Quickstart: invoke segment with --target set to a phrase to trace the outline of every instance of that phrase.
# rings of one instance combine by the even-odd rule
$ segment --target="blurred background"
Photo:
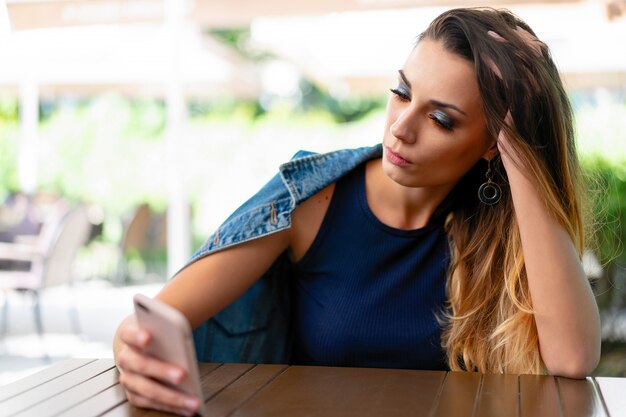
[[[387,96],[417,36],[433,18],[450,7],[478,5],[464,0],[266,0],[262,2],[238,0],[9,0],[0,2],[0,283],[2,306],[0,321],[0,385],[70,356],[111,357],[110,343],[116,326],[131,311],[134,292],[154,295],[165,280],[178,270],[226,216],[277,172],[278,166],[301,148],[319,152],[380,142]],[[626,201],[626,0],[561,0],[534,2],[501,0],[482,2],[484,6],[508,8],[528,22],[540,38],[549,45],[574,105],[579,154],[590,180],[597,242],[590,246],[584,262],[603,314],[603,358],[596,375],[626,375]]]

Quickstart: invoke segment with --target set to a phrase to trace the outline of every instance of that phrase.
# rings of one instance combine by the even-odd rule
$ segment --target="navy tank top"
[[[293,363],[304,365],[374,367],[437,370],[447,370],[445,353],[440,344],[441,329],[435,317],[445,309],[446,294],[445,287],[447,270],[449,265],[449,248],[444,228],[445,215],[436,215],[426,227],[413,230],[396,229],[383,224],[368,207],[365,190],[365,163],[335,183],[334,193],[316,238],[302,259],[294,264],[293,313],[294,338]]]

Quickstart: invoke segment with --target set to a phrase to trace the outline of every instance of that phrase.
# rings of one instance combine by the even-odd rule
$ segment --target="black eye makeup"
[[[399,69],[398,74],[398,86],[390,90],[396,97],[403,101],[411,101],[411,85],[408,81],[403,71]]]
[[[453,104],[431,99],[426,102],[435,109],[427,113],[427,117],[433,121],[438,126],[451,132],[455,126],[455,120],[446,112],[440,109],[443,108],[450,108],[466,116],[466,113]],[[398,86],[389,90],[393,93],[397,100],[404,102],[410,102],[412,98],[411,93],[411,84],[402,70],[399,70]]]
[[[410,92],[403,86],[398,86],[398,87],[390,89],[390,91],[400,99],[404,101],[408,101],[411,99]]]
[[[428,117],[434,121],[438,125],[443,128],[447,130],[452,130],[455,124],[454,120],[447,114],[441,110],[434,110],[428,114]]]

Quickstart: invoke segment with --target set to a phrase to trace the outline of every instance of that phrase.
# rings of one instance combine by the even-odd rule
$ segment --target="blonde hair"
[[[420,37],[442,41],[445,48],[474,62],[489,133],[494,137],[504,128],[510,140],[511,151],[530,176],[548,211],[563,227],[574,243],[581,258],[585,242],[584,218],[585,192],[575,149],[571,107],[555,66],[544,44],[539,54],[519,36],[518,27],[534,34],[527,25],[509,12],[490,9],[453,9],[439,16]],[[447,284],[449,308],[443,315],[444,330],[441,343],[448,353],[448,364],[451,369],[483,372],[537,374],[546,372],[539,351],[539,343],[528,285],[521,240],[505,171],[497,157],[491,164],[497,181],[503,191],[501,200],[496,206],[486,206],[479,202],[476,195],[478,187],[485,179],[486,163],[483,159],[467,173],[456,188],[458,203],[446,224],[451,246],[452,260]],[[510,110],[515,128],[504,124],[504,117]],[[488,35],[487,31],[495,31],[504,41]]]

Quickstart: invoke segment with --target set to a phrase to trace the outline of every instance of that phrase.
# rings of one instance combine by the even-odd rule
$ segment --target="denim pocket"
[[[237,300],[215,316],[194,330],[194,338],[197,356],[200,361],[207,362],[279,363],[288,363],[291,351],[290,346],[291,340],[289,319],[290,293],[289,289],[290,263],[286,254],[283,254],[273,265],[268,272]]]
[[[275,304],[268,293],[267,282],[262,279],[257,282],[249,289],[237,300],[213,317],[213,321],[229,336],[238,336],[261,330],[267,327],[267,325],[271,318],[272,312],[275,308]]]

